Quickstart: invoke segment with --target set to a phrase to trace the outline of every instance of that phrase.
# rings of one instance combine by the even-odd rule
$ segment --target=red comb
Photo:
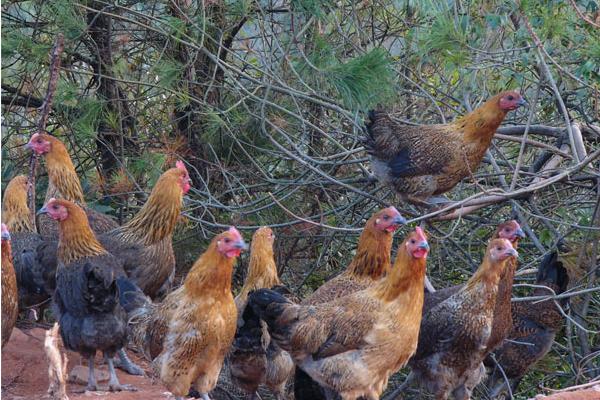
[[[231,233],[237,239],[241,239],[241,235],[239,231],[233,226],[231,226],[228,230],[227,232]]]
[[[176,168],[180,169],[186,172],[187,174],[187,167],[186,169],[184,162],[180,160],[176,161]]]
[[[421,227],[416,227],[415,230],[416,233],[418,238],[426,241],[427,239],[425,234]]]

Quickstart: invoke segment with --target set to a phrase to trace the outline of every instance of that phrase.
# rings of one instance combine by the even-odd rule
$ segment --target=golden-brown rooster
[[[271,229],[266,226],[256,231],[251,242],[249,270],[243,286],[235,301],[238,311],[238,327],[231,351],[228,357],[230,374],[234,384],[242,389],[250,395],[252,399],[258,398],[257,391],[260,384],[266,385],[274,394],[276,398],[281,400],[285,399],[286,384],[294,370],[294,364],[289,354],[281,349],[271,340],[265,325],[258,319],[247,315],[252,309],[246,307],[248,295],[251,291],[263,288],[272,288],[281,285],[278,275],[273,252],[274,235]],[[246,314],[246,319],[241,317]]]
[[[8,341],[16,322],[18,314],[18,296],[15,272],[12,261],[11,237],[5,224],[1,224],[1,287],[2,291],[1,298],[1,343],[2,349]]]
[[[436,399],[447,399],[452,394],[456,400],[469,400],[472,391],[482,378],[485,372],[482,362],[489,352],[487,344],[492,334],[492,326],[499,281],[510,259],[518,255],[508,239],[494,239],[489,242],[483,262],[473,276],[460,291],[433,308],[423,316],[419,338],[418,350],[409,363],[412,369],[407,382],[417,381],[434,395]]]
[[[442,194],[452,189],[461,179],[474,174],[491,142],[493,136],[509,111],[513,110],[526,103],[518,92],[508,91],[494,96],[477,109],[449,124],[410,126],[393,121],[388,114],[382,111],[370,111],[367,126],[368,135],[365,140],[365,146],[371,158],[373,172],[380,181],[391,186],[404,200],[419,204],[427,204],[426,200],[432,196]]]
[[[13,261],[15,269],[19,294],[19,309],[24,309],[40,305],[49,300],[51,295],[51,289],[46,289],[46,279],[54,281],[55,268],[46,271],[36,259],[36,249],[42,243],[42,239],[35,230],[33,222],[33,216],[30,212],[27,202],[27,176],[20,175],[15,177],[10,181],[5,190],[2,205],[2,218],[11,234]]]
[[[395,207],[388,207],[377,212],[368,220],[363,231],[360,236],[356,253],[346,270],[320,287],[302,303],[312,305],[329,302],[343,296],[365,289],[387,274],[390,268],[391,251],[394,231],[406,222]],[[323,390],[301,368],[296,368],[294,390],[296,400],[315,400],[324,398]]]
[[[56,290],[54,294],[54,301],[62,339],[66,348],[79,353],[88,360],[89,372],[87,390],[96,391],[98,387],[94,372],[94,359],[97,351],[102,351],[109,368],[109,391],[129,390],[134,388],[119,383],[113,363],[113,357],[117,351],[125,346],[128,340],[127,323],[127,314],[120,303],[117,280],[126,278],[121,262],[106,250],[96,238],[89,225],[87,216],[84,210],[74,203],[63,199],[51,199],[38,212],[47,214],[59,224],[58,266],[56,272]]]
[[[106,215],[87,207],[80,181],[65,145],[56,137],[46,134],[34,133],[27,145],[36,155],[44,157],[49,179],[45,202],[52,198],[61,198],[78,204],[85,210],[91,229],[97,234],[112,230],[118,226],[115,220]],[[58,225],[50,218],[42,214],[38,219],[38,231],[43,237],[55,240],[58,235]]]
[[[339,298],[331,302],[311,306],[294,304],[274,291],[263,289],[251,293],[248,304],[267,324],[272,338],[283,349],[289,352],[297,365],[330,392],[338,392],[343,399],[355,399],[361,396],[377,400],[387,384],[390,375],[405,365],[416,349],[424,295],[423,289],[427,256],[429,248],[424,232],[417,227],[399,247],[398,254],[393,267],[385,278],[364,290]]]
[[[243,249],[247,247],[237,229],[232,228],[216,236],[211,242],[208,248],[193,265],[182,286],[168,295],[161,304],[152,304],[139,290],[127,280],[118,281],[122,302],[132,317],[132,337],[136,345],[143,350],[148,359],[154,360],[153,365],[163,384],[180,400],[187,394],[192,383],[205,400],[209,399],[208,394],[215,386],[226,354],[230,347],[236,331],[237,311],[231,289],[232,272],[235,261]]]

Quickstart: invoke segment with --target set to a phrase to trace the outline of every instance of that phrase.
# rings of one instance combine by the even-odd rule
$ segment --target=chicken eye
[[[411,239],[410,242],[411,244],[415,244],[417,242],[413,239]]]
[[[225,238],[224,241],[225,243],[229,243],[230,241],[230,239],[229,238]]]
[[[55,210],[58,210],[58,205],[54,205],[51,207]]]
[[[497,251],[501,251],[503,249],[501,247],[497,247]]]
[[[510,101],[514,100],[514,98],[511,94],[510,96],[509,94],[508,99]]]
[[[384,217],[384,220],[388,220],[389,218],[389,216],[388,215],[384,215],[383,219]]]

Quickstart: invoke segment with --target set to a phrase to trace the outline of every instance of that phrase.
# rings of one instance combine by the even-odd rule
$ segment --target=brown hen
[[[493,136],[508,112],[526,103],[518,92],[503,92],[491,98],[477,109],[449,124],[427,125],[407,125],[396,122],[384,111],[370,111],[367,127],[368,135],[365,140],[365,146],[371,158],[373,172],[381,182],[390,186],[406,201],[422,204],[431,196],[442,194],[452,189],[459,181],[468,176],[473,176],[492,140]]]
[[[92,231],[97,234],[109,231],[119,226],[115,220],[104,214],[87,207],[80,181],[65,145],[56,137],[46,134],[34,133],[27,145],[36,155],[44,157],[49,180],[45,201],[46,202],[51,198],[61,198],[75,203],[81,206],[86,213]],[[46,215],[39,215],[38,220],[38,231],[45,238],[56,240],[58,236],[58,224]]]
[[[384,276],[389,272],[393,234],[398,227],[407,222],[394,207],[388,207],[377,212],[368,220],[363,231],[360,236],[356,253],[352,260],[344,272],[326,282],[308,297],[301,304],[312,305],[329,302],[346,295],[365,289]],[[295,400],[313,400],[324,399],[325,394],[318,384],[311,379],[309,375],[300,369],[296,368],[294,383]]]
[[[482,362],[489,352],[487,345],[492,334],[492,325],[494,317],[494,311],[500,278],[505,271],[509,259],[518,255],[508,239],[493,239],[489,244],[482,264],[473,276],[460,291],[431,309],[424,315],[419,336],[419,345],[416,353],[409,363],[412,369],[408,382],[417,381],[430,392],[434,394],[436,399],[446,399],[453,395],[456,400],[469,400],[472,391],[482,378],[485,372]]]
[[[168,295],[161,304],[153,304],[126,281],[119,282],[119,289],[122,294],[122,302],[132,318],[132,337],[135,343],[153,363],[154,368],[162,383],[179,399],[188,394],[191,384],[202,394],[203,399],[208,399],[208,393],[215,387],[225,356],[231,345],[236,331],[237,311],[231,290],[232,270],[236,259],[246,246],[239,232],[233,227],[214,238],[206,251],[194,264],[186,277],[182,286]]]

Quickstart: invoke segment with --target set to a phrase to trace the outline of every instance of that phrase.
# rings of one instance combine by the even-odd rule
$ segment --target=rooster
[[[430,197],[448,192],[462,179],[474,174],[491,142],[496,131],[509,111],[514,110],[526,103],[519,93],[510,91],[501,93],[491,98],[477,109],[449,124],[427,125],[414,126],[401,124],[391,119],[389,115],[382,111],[371,111],[366,127],[368,135],[365,139],[365,147],[370,155],[374,174],[382,183],[390,185],[404,200],[417,204],[431,205],[426,201]]]
[[[106,250],[96,238],[90,227],[85,211],[74,203],[66,200],[51,198],[39,212],[46,214],[59,223],[58,265],[56,273],[56,290],[54,294],[54,301],[62,339],[66,348],[79,353],[88,360],[89,372],[86,390],[97,392],[98,388],[94,372],[94,359],[97,351],[102,351],[109,368],[109,391],[134,390],[131,386],[120,384],[114,368],[113,355],[127,344],[127,315],[119,301],[119,295],[116,281],[126,277],[120,261]]]
[[[360,237],[355,255],[345,271],[339,275],[325,283],[302,303],[306,305],[314,305],[329,302],[346,295],[365,289],[389,272],[391,252],[394,231],[406,222],[395,207],[388,207],[377,212],[368,220]],[[300,369],[296,367],[294,390],[296,400],[315,400],[324,398],[324,394],[318,384],[311,379],[309,375]]]
[[[231,290],[232,270],[236,259],[247,246],[236,228],[232,228],[216,236],[211,242],[208,248],[193,265],[181,287],[167,295],[162,303],[154,304],[128,280],[119,280],[118,284],[123,304],[131,317],[132,338],[135,343],[153,363],[155,369],[164,385],[180,400],[187,394],[193,382],[203,399],[208,400],[208,393],[215,387],[225,356],[231,345],[236,331],[237,311]]]
[[[258,318],[253,318],[247,313],[252,313],[251,307],[246,307],[248,295],[253,290],[264,288],[272,288],[281,285],[278,275],[273,253],[274,236],[272,230],[266,226],[256,231],[252,239],[248,274],[241,290],[235,301],[238,311],[238,327],[231,351],[228,357],[230,374],[234,384],[250,394],[252,399],[258,398],[256,393],[260,384],[264,384],[274,393],[276,398],[281,400],[285,399],[285,392],[286,384],[294,371],[294,364],[289,354],[278,347],[275,342],[271,341],[265,326]]]
[[[2,205],[2,218],[11,234],[12,238],[12,253],[19,294],[19,306],[22,310],[42,304],[51,298],[51,288],[47,288],[46,280],[54,280],[55,267],[47,271],[36,259],[36,251],[42,240],[35,230],[32,217],[27,202],[27,176],[20,175],[15,177],[10,181],[5,190]]]
[[[473,276],[461,290],[446,300],[431,309],[424,315],[419,336],[419,345],[416,353],[409,363],[412,369],[407,382],[417,381],[438,399],[447,399],[452,394],[456,400],[469,400],[473,388],[479,383],[485,372],[482,362],[489,352],[487,345],[492,334],[492,325],[494,317],[494,311],[500,278],[504,274],[510,259],[518,256],[508,239],[494,239],[489,242],[483,262]]]
[[[46,202],[51,198],[61,198],[78,204],[85,210],[91,230],[96,233],[102,233],[116,228],[118,225],[113,219],[106,215],[87,207],[80,182],[71,159],[65,146],[60,140],[53,136],[47,134],[35,133],[30,139],[27,145],[37,156],[44,156],[49,179],[49,183],[46,195]],[[52,219],[42,215],[38,219],[38,231],[45,238],[56,239],[58,232],[58,226]]]
[[[340,298],[331,302],[314,305],[296,305],[276,292],[266,289],[261,289],[250,294],[248,305],[267,323],[272,339],[283,349],[289,352],[297,365],[328,390],[328,397],[335,391],[344,399],[355,399],[361,396],[377,400],[387,384],[390,375],[405,365],[416,349],[424,295],[423,289],[427,254],[430,249],[422,228],[416,228],[399,247],[394,266],[386,277],[368,288]]]
[[[12,260],[11,239],[7,226],[3,223],[1,226],[1,286],[2,290],[1,297],[1,346],[3,348],[9,339],[16,322],[19,311],[17,285],[15,273]]]
[[[564,316],[552,300],[547,301],[516,302],[512,304],[513,329],[508,336],[508,341],[498,348],[494,353],[499,366],[492,361],[486,360],[486,364],[493,369],[486,386],[491,389],[491,398],[498,396],[505,387],[505,381],[504,374],[509,380],[514,394],[520,381],[532,365],[544,357],[550,349],[556,334],[564,324]],[[554,292],[540,286],[534,289],[533,296],[556,295],[563,293],[567,288],[569,281],[569,277],[559,258],[558,253],[554,251],[546,256],[540,264],[536,280],[536,285],[548,287]]]

